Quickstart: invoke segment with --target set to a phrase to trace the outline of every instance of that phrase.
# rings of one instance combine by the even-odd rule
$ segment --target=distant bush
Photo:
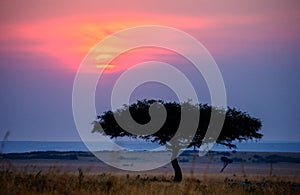
[[[39,151],[37,152],[19,153],[11,153],[3,154],[2,157],[4,159],[50,159],[73,160],[77,160],[78,158],[78,156],[92,156],[92,154],[90,154],[87,152],[66,152],[48,151]]]
[[[253,157],[252,162],[255,163],[278,163],[282,162],[293,163],[300,163],[300,159],[298,158],[286,156],[274,154],[273,155],[269,155],[265,157],[258,155],[253,155]]]

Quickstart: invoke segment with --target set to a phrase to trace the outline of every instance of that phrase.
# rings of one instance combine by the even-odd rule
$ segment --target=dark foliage
[[[143,100],[128,106],[128,104],[114,112],[108,111],[99,116],[98,117],[99,121],[94,121],[94,125],[93,132],[97,132],[104,133],[111,138],[123,137],[125,136],[135,138],[140,138],[152,142],[156,142],[162,145],[166,144],[172,139],[176,132],[180,123],[181,115],[181,106],[185,106],[191,115],[196,109],[200,109],[200,117],[198,127],[195,135],[191,138],[183,140],[179,139],[178,142],[186,142],[190,141],[191,143],[188,147],[200,147],[207,130],[208,125],[210,121],[211,110],[213,109],[216,113],[223,114],[226,112],[224,124],[221,133],[217,139],[217,143],[224,145],[230,148],[234,148],[236,147],[231,141],[237,140],[242,141],[252,139],[259,139],[263,136],[258,132],[262,125],[261,121],[259,119],[252,117],[246,113],[233,108],[227,108],[226,111],[204,104],[195,105],[187,102],[181,104],[174,102],[166,102],[159,100]],[[129,109],[132,117],[138,124],[145,124],[150,121],[149,106],[155,102],[159,102],[165,106],[167,113],[167,117],[165,123],[158,131],[151,135],[135,135],[128,132],[120,127],[114,118],[114,114],[117,115],[122,116],[123,112]],[[187,138],[187,135],[178,135],[179,138]],[[103,130],[102,132],[100,129],[99,123]],[[130,128],[130,124],[128,124],[128,128]]]

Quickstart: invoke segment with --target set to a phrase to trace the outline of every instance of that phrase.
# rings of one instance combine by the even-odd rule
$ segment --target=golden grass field
[[[268,153],[246,152],[229,153],[219,152],[211,152],[204,157],[197,157],[191,153],[185,153],[179,158],[184,177],[183,181],[179,183],[173,181],[173,169],[169,163],[157,169],[139,172],[132,172],[115,168],[108,165],[102,162],[91,154],[78,152],[45,152],[41,153],[3,154],[0,160],[0,194],[115,194],[156,194],[248,194],[300,194],[300,165],[299,161],[300,157],[300,153]],[[219,173],[223,165],[219,158],[225,155],[236,160],[225,169],[223,173]],[[133,162],[138,162],[149,163],[149,159],[142,155]],[[271,163],[265,160],[272,155],[276,155],[277,163]],[[123,157],[118,160],[123,162],[126,168],[129,160]],[[112,153],[104,153],[105,156],[116,155]]]
[[[251,175],[247,176],[237,175],[219,174],[197,175],[185,174],[185,179],[180,183],[172,182],[172,175],[146,174],[104,174],[85,174],[79,169],[77,174],[48,172],[49,173],[37,173],[13,172],[8,170],[0,172],[0,183],[1,185],[0,194],[145,194],[233,194],[300,194],[300,184],[298,178],[287,176],[273,176]]]

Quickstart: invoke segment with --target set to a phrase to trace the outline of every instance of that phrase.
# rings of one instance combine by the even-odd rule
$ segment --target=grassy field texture
[[[240,152],[234,153],[230,152],[210,152],[204,157],[198,157],[192,152],[187,152],[180,156],[179,161],[184,174],[184,180],[179,183],[173,182],[173,169],[169,163],[157,169],[141,172],[131,172],[118,169],[107,165],[96,158],[92,154],[84,152],[32,152],[34,153],[2,154],[0,168],[0,194],[144,194],[252,194],[300,194],[300,162],[299,153],[268,153]],[[223,165],[220,159],[223,155],[234,161],[221,174],[220,171]],[[147,154],[142,153],[134,162],[148,163]],[[129,162],[131,154],[127,154],[126,158],[122,156],[118,159],[126,167]],[[103,152],[103,155],[108,157],[117,155],[110,152]]]
[[[15,172],[8,170],[0,171],[0,194],[300,194],[300,185],[299,178],[294,176],[273,176],[251,175],[245,176],[239,175],[217,174],[197,175],[191,174],[185,175],[185,179],[180,183],[172,182],[172,175],[146,174],[108,174],[104,173],[100,174],[85,174],[80,168],[77,174],[48,172],[49,173],[36,172],[38,173]]]

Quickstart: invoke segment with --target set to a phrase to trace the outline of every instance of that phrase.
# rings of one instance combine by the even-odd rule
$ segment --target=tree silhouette
[[[262,125],[260,120],[256,118],[250,117],[250,115],[234,108],[221,109],[204,104],[193,104],[189,102],[185,102],[180,104],[175,102],[165,102],[161,100],[143,100],[129,105],[125,105],[121,108],[115,111],[108,111],[99,116],[97,121],[94,121],[94,127],[92,132],[99,132],[112,138],[125,137],[139,138],[164,145],[172,152],[171,163],[175,172],[174,181],[182,181],[182,173],[177,158],[181,149],[190,147],[199,148],[201,145],[205,136],[209,124],[212,111],[220,115],[225,115],[225,119],[223,127],[219,136],[216,142],[231,148],[236,148],[236,145],[231,142],[237,140],[241,141],[251,139],[259,139],[263,136],[258,132]],[[166,119],[161,128],[152,134],[148,134],[144,131],[151,130],[148,125],[147,130],[141,129],[144,133],[138,135],[131,133],[125,130],[132,128],[133,125],[129,120],[127,124],[126,117],[120,127],[115,118],[122,119],[123,115],[128,117],[129,112],[137,124],[145,124],[150,123],[151,119],[149,112],[150,106],[159,103],[165,107],[166,113]],[[185,115],[186,118],[192,118],[197,115],[198,125],[195,134],[190,134],[185,132],[176,132],[180,126],[180,121],[183,120],[182,115]],[[100,123],[102,129],[98,128]],[[159,105],[158,109],[162,109]],[[200,116],[196,114],[200,112]],[[185,126],[185,128],[189,128],[189,126]]]
[[[224,156],[220,158],[222,159],[221,160],[223,163],[223,167],[220,172],[222,173],[227,166],[233,162],[233,160],[228,158]]]

